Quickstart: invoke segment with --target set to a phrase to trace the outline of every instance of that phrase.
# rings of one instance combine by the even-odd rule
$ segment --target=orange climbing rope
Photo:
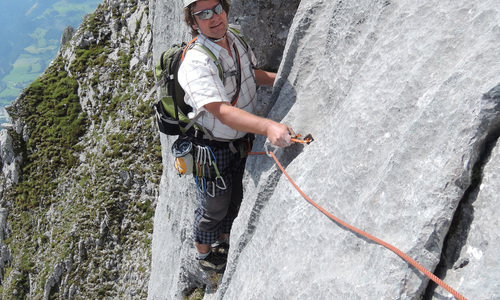
[[[426,269],[406,254],[397,248],[388,243],[373,236],[337,218],[315,202],[302,191],[289,175],[279,161],[273,152],[269,151],[270,152],[258,152],[248,153],[251,155],[255,155],[266,154],[274,159],[277,165],[290,182],[295,188],[307,201],[333,221],[350,230],[359,234],[369,239],[390,250],[402,258],[423,273],[429,278],[452,294],[457,300],[466,300],[466,298],[452,288],[432,273]]]

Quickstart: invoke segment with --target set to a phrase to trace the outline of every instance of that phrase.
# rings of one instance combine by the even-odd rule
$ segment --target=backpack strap
[[[167,81],[163,77],[160,81],[156,82],[155,86],[151,89],[143,100],[143,102],[147,102],[151,97],[154,92]],[[154,107],[155,103],[153,103],[149,106]]]
[[[241,88],[241,67],[240,58],[236,45],[233,45],[234,47],[235,52],[237,56],[237,62],[238,66],[237,75],[237,91],[235,94],[235,96],[231,102],[232,106],[236,105],[236,103],[239,97],[239,93]],[[246,39],[239,29],[229,26],[228,30],[232,32],[237,38],[245,47],[249,56],[249,61],[252,62],[250,55],[248,43]]]
[[[248,50],[248,43],[246,39],[243,34],[242,34],[240,30],[230,26],[228,29],[230,31],[243,43]]]
[[[218,70],[218,73],[221,80],[222,82],[225,78],[224,77],[224,73],[222,65],[219,59],[214,55],[212,51],[205,46],[201,44],[194,44],[191,48],[195,49],[206,54],[211,57],[215,64]]]
[[[219,59],[214,55],[212,51],[205,46],[201,44],[195,44],[192,48],[205,53],[210,56],[213,60],[218,70],[219,76],[222,82],[224,82],[225,77],[226,79],[226,74],[223,70],[222,64],[221,63]],[[237,81],[237,91],[232,98],[230,102],[233,106],[235,105],[239,96],[239,92],[241,88],[241,69],[239,59],[239,55],[237,50],[235,46],[235,50],[237,54],[237,75],[238,76]]]
[[[241,63],[238,49],[237,48],[236,44],[233,44],[233,48],[235,52],[237,60],[236,62],[237,66],[237,70],[236,77],[237,88],[232,100],[231,103],[232,106],[235,106],[238,100],[240,91],[241,91]]]

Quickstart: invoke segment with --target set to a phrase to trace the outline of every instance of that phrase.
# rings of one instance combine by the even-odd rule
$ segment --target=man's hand
[[[266,135],[267,137],[272,144],[278,147],[286,147],[292,145],[291,137],[296,135],[295,134],[292,128],[286,125],[274,122],[267,128]]]

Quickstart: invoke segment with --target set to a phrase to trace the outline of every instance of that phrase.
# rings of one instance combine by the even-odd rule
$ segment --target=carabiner
[[[267,156],[272,158],[273,156],[272,157],[271,153],[276,154],[276,153],[278,150],[280,148],[274,145],[268,140],[267,139],[264,145],[265,151]],[[274,147],[274,149],[273,151],[269,151],[268,148],[271,147],[269,146]]]
[[[205,178],[203,177],[197,177],[196,180],[196,186],[198,190],[202,193],[205,193],[207,191],[207,187]]]
[[[301,135],[299,134],[295,136],[292,136],[291,141],[296,143],[309,144],[313,141],[314,141],[314,139],[311,134],[306,135],[303,139],[301,139]]]
[[[211,148],[208,148],[212,157],[213,157],[213,159],[212,161],[210,157],[211,163],[212,165],[216,174],[215,185],[218,188],[222,190],[226,190],[227,188],[227,186],[218,169],[216,162],[216,157],[214,153]],[[220,182],[221,184],[218,183]]]
[[[215,197],[215,190],[216,184],[212,181],[207,181],[206,184],[206,194],[211,197]],[[211,190],[212,192],[209,191]],[[211,185],[211,189],[210,187]]]
[[[222,190],[228,189],[227,188],[226,184],[223,178],[219,175],[218,175],[215,180],[217,181],[215,181],[216,183],[216,187]],[[219,185],[219,180],[222,184],[223,185]]]
[[[215,197],[215,185],[214,181],[210,180],[212,179],[210,169],[209,169],[212,163],[212,160],[210,155],[211,149],[207,146],[204,147],[205,157],[205,164],[207,167],[207,171],[206,190],[206,194],[210,197]]]

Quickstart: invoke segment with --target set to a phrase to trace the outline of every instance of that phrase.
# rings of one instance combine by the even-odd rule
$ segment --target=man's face
[[[227,13],[223,10],[220,15],[214,12],[212,18],[206,20],[202,19],[195,15],[194,17],[197,24],[202,33],[208,37],[213,39],[217,39],[222,38],[225,34],[228,27]],[[201,11],[209,9],[212,10],[219,4],[219,0],[209,0],[205,1],[197,1],[194,6],[192,11],[195,14]]]

